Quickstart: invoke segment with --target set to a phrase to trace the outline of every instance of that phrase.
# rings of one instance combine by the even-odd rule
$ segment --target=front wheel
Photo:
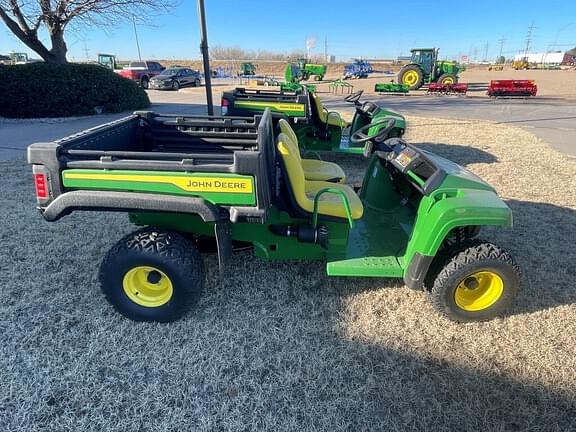
[[[147,89],[149,88],[149,78],[147,77],[143,77],[141,80],[141,84],[142,88]]]
[[[438,82],[443,85],[449,85],[454,84],[458,82],[458,80],[456,76],[452,74],[444,74],[439,77]]]
[[[151,321],[164,322],[175,321],[187,312],[197,301],[201,293],[204,281],[204,269],[201,256],[193,244],[180,234],[148,227],[127,235],[116,244],[108,253],[101,264],[99,276],[102,290],[108,300],[119,313],[135,321]]]
[[[430,300],[435,309],[448,318],[454,321],[463,322],[484,321],[500,315],[514,300],[518,292],[520,281],[520,273],[519,268],[509,253],[496,245],[478,240],[471,240],[461,243],[458,247],[444,262],[434,281],[433,285],[429,293]]]
[[[173,80],[172,86],[172,90],[178,91],[180,88],[180,84],[176,79],[174,82]]]

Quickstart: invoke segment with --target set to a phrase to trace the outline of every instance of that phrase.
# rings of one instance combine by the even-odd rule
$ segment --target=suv
[[[128,66],[117,72],[120,75],[125,78],[138,82],[143,88],[147,89],[151,78],[163,72],[166,68],[159,63],[154,61],[140,61],[136,62],[131,62]]]

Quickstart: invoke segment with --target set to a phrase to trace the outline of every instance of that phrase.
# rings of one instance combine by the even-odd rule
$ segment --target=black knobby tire
[[[437,264],[437,273],[429,293],[430,300],[435,309],[443,315],[452,320],[459,322],[465,322],[482,321],[491,319],[503,313],[506,308],[513,302],[518,292],[520,281],[520,269],[508,252],[494,244],[477,239],[465,241],[456,245],[448,251],[443,251],[444,262]],[[503,282],[503,290],[496,302],[483,309],[472,311],[461,308],[456,302],[456,288],[472,274],[477,272],[491,272],[497,274]]]
[[[142,88],[147,89],[149,88],[149,78],[147,77],[143,77],[141,80],[141,84]]]
[[[458,78],[456,75],[450,74],[446,73],[448,74],[444,74],[439,77],[437,82],[441,84],[444,84],[444,81],[449,80],[453,81],[451,83],[455,84],[458,82]]]
[[[190,240],[175,232],[163,231],[150,227],[146,227],[130,234],[121,239],[106,255],[101,265],[99,275],[102,290],[108,300],[118,312],[135,321],[147,321],[168,322],[176,320],[186,313],[198,300],[202,292],[204,281],[204,267],[201,255]],[[170,279],[173,290],[171,298],[164,304],[154,307],[146,307],[136,303],[129,298],[124,289],[124,278],[129,271],[140,266],[149,266],[157,269],[162,272]]]
[[[417,73],[418,77],[415,83],[411,84],[407,84],[410,90],[416,90],[422,87],[424,78],[422,69],[418,65],[413,64],[407,65],[403,67],[400,71],[398,75],[398,84],[404,84],[404,77],[407,73],[412,72]]]
[[[172,85],[172,89],[176,91],[178,91],[180,89],[180,85],[178,81],[174,80],[176,81],[173,81]]]

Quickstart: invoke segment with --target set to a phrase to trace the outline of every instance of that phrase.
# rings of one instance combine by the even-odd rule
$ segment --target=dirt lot
[[[492,71],[477,69],[465,70],[461,75],[460,82],[464,82],[469,84],[469,91],[467,95],[477,97],[487,97],[486,92],[490,80],[505,79],[527,79],[534,80],[538,88],[538,98],[554,98],[570,100],[576,100],[576,70],[538,70],[518,71],[512,70],[496,71]],[[379,82],[389,82],[392,80],[397,81],[396,75],[377,75],[377,74],[367,79],[357,80],[351,80],[350,83],[354,86],[354,90],[364,90],[366,94],[373,93],[374,85]],[[328,91],[328,83],[324,84],[320,84],[319,90],[324,90]],[[411,91],[412,95],[424,94],[427,90]]]
[[[236,256],[229,276],[218,276],[216,258],[206,256],[208,280],[205,295],[194,313],[171,325],[137,324],[123,319],[104,301],[97,284],[98,265],[109,246],[132,229],[124,216],[94,213],[75,214],[49,225],[35,211],[29,168],[22,161],[0,162],[2,192],[0,270],[2,275],[0,313],[0,430],[5,431],[59,431],[308,430],[561,431],[576,430],[576,283],[574,243],[576,236],[576,162],[552,150],[523,130],[483,122],[409,118],[411,141],[461,163],[495,185],[514,211],[514,230],[486,230],[482,235],[511,250],[523,269],[523,289],[516,304],[505,318],[479,324],[457,325],[435,315],[423,293],[410,291],[399,282],[386,280],[326,278],[322,264],[263,262],[246,253]],[[366,164],[362,160],[338,159],[357,178]]]
[[[538,87],[538,95],[544,97],[553,97],[576,100],[576,69],[564,70],[538,70],[516,71],[508,67],[502,71],[488,71],[486,66],[470,66],[462,73],[460,81],[469,83],[470,87],[469,95],[486,97],[485,93],[489,80],[506,79],[526,79],[535,80]],[[389,82],[397,79],[396,75],[401,67],[388,63],[373,63],[374,69],[380,71],[393,71],[391,75],[376,74],[368,79],[350,81],[358,90],[363,89],[367,93],[372,93],[375,82]],[[257,73],[282,78],[285,65],[285,62],[254,62],[258,64]],[[328,64],[328,71],[326,77],[326,81],[340,78],[343,74],[345,63]],[[163,64],[182,64],[189,65],[198,69],[203,68],[200,61],[173,60],[175,61],[163,61]],[[212,67],[234,65],[234,70],[239,69],[238,63],[233,63],[222,61],[212,61]],[[413,92],[416,94],[425,92]],[[325,86],[321,85],[320,90]]]

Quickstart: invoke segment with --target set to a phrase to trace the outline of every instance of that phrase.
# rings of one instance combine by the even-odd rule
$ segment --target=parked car
[[[159,63],[154,61],[139,61],[137,62],[132,62],[126,67],[121,70],[117,71],[117,73],[125,78],[133,80],[139,83],[145,89],[149,88],[149,84],[151,79],[163,72],[166,68]]]
[[[160,90],[177,90],[182,87],[191,86],[197,87],[201,85],[201,76],[199,71],[184,67],[169,67],[160,74],[154,77],[150,82],[150,88]]]

